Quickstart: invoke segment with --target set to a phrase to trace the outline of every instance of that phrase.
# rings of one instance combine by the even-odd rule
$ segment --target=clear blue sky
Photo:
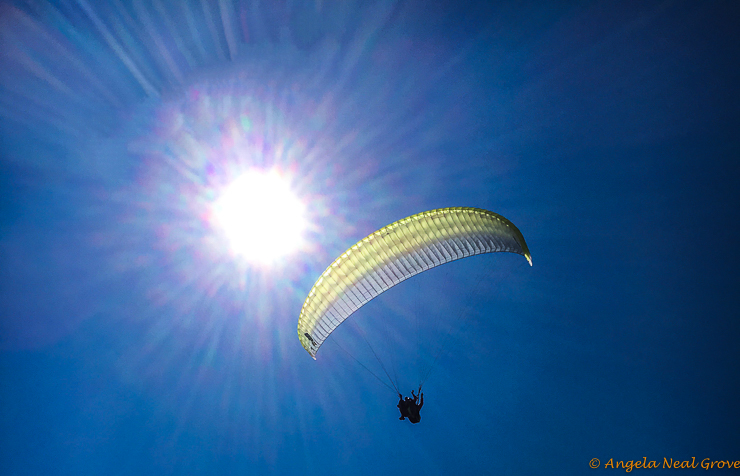
[[[82,1],[2,2],[0,9],[0,474],[303,474],[307,475],[584,474],[592,458],[622,460],[740,459],[740,340],[738,278],[740,16],[736,2],[426,2]],[[421,211],[448,206],[483,207],[508,217],[520,228],[532,252],[533,268],[517,256],[482,256],[452,263],[401,284],[358,312],[311,359],[297,340],[296,325],[302,302],[322,270],[355,241],[390,222]],[[279,168],[305,205],[310,226],[302,248],[270,267],[256,267],[232,255],[224,238],[208,226],[210,205],[240,169]],[[383,378],[361,335],[380,352],[405,393],[415,387],[419,359],[447,342],[427,382],[421,424],[399,422],[395,395],[340,350],[343,346]]]

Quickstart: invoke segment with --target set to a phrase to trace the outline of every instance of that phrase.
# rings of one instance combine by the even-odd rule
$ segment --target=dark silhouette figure
[[[424,403],[423,392],[418,396],[411,392],[413,399],[409,397],[404,397],[399,393],[399,401],[397,407],[399,408],[401,415],[398,419],[402,420],[408,418],[411,423],[417,423],[421,420],[420,411]]]

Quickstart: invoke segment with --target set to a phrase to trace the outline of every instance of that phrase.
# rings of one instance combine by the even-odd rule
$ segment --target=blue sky
[[[740,459],[738,280],[738,60],[737,7],[731,2],[428,2],[92,2],[3,2],[0,6],[0,362],[0,473],[9,474],[578,474],[589,472],[589,460],[630,460]],[[533,267],[517,256],[479,256],[437,268],[397,286],[361,309],[330,338],[313,362],[295,335],[300,306],[318,275],[345,249],[374,230],[413,213],[448,206],[475,206],[503,214],[520,228],[532,253]],[[304,204],[308,227],[301,248],[266,267],[236,257],[210,220],[212,206],[231,180],[247,169],[278,169]],[[361,336],[365,335],[406,392],[416,387],[425,356],[445,344],[424,387],[426,400],[420,425],[399,422],[395,395],[371,374],[384,375]],[[368,372],[340,349],[350,349]]]

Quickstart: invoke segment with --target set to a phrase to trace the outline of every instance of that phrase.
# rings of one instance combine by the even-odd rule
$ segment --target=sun
[[[251,262],[261,264],[269,264],[298,250],[301,246],[306,225],[305,206],[291,190],[288,180],[275,171],[251,170],[240,176],[228,186],[214,204],[213,212],[217,223],[228,238],[233,252]]]

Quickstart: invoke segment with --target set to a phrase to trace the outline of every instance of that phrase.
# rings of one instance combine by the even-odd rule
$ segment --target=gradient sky
[[[740,63],[736,1],[595,2],[145,1],[16,1],[0,3],[0,471],[6,475],[276,474],[332,475],[575,474],[602,472],[607,460],[740,460],[740,330],[738,310]],[[302,301],[323,269],[354,242],[390,222],[427,209],[466,205],[497,211],[519,226],[532,252],[533,268],[517,255],[480,256],[443,266],[403,283],[364,307],[334,333],[313,361],[297,340],[296,327]],[[278,169],[305,205],[309,229],[300,249],[271,266],[255,266],[232,254],[225,238],[210,226],[211,206],[225,187],[245,169]],[[405,393],[418,385],[418,366],[444,342],[444,350],[424,386],[426,400],[419,425],[399,421],[395,395],[371,374],[383,375],[362,336],[381,354]],[[591,458],[601,459],[601,469],[588,469]],[[348,348],[369,372],[341,351]]]

